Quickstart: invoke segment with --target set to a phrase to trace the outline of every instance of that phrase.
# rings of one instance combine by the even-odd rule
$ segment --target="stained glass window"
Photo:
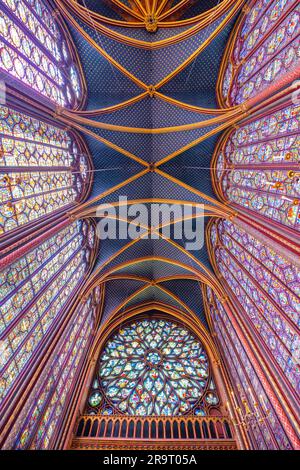
[[[300,107],[289,102],[269,115],[254,119],[228,134],[217,149],[216,159],[216,178],[218,182],[219,194],[224,198],[237,205],[244,210],[254,212],[266,220],[272,220],[276,223],[293,230],[300,231],[300,180],[297,175],[300,159],[299,147],[300,143]]]
[[[68,226],[22,257],[0,273],[0,340],[1,344],[0,371],[0,406],[5,404],[6,400],[13,392],[24,371],[26,366],[32,359],[63,318],[62,313],[76,290],[80,285],[88,268],[93,246],[94,227],[90,223],[78,221]]]
[[[238,335],[221,303],[209,287],[207,291],[206,297],[208,301],[208,307],[214,327],[225,357],[227,360],[227,366],[237,390],[236,397],[246,399],[251,411],[254,412],[253,397],[254,395],[261,408],[263,402],[269,411],[268,421],[255,421],[250,424],[251,432],[249,436],[254,442],[255,448],[263,450],[268,449],[292,449],[289,441],[279,421],[275,411],[264,390],[264,386],[261,382],[253,365],[249,359]],[[260,408],[260,412],[263,417],[264,409]]]
[[[76,107],[82,96],[82,87],[77,68],[74,63],[71,51],[67,42],[50,9],[40,0],[2,0],[0,12],[0,69],[16,79],[23,87],[32,89],[58,105],[66,107]]]
[[[7,232],[26,223],[51,213],[82,199],[86,194],[89,181],[89,163],[82,142],[75,138],[74,135],[56,127],[4,106],[0,106],[0,234]]]
[[[45,368],[24,407],[4,447],[9,448],[26,449],[31,442],[31,448],[47,449],[63,416],[63,411],[68,402],[68,396],[77,379],[80,366],[92,337],[91,335],[95,322],[96,309],[100,302],[100,288],[96,287],[85,303],[80,304],[77,308],[59,343],[49,360],[50,367]]]
[[[238,31],[234,44],[231,48],[225,71],[222,87],[223,99],[230,105],[239,104],[256,95],[274,83],[289,71],[299,66],[299,47],[300,15],[299,2],[294,0],[256,0],[250,4],[249,11],[245,14]]]
[[[96,374],[93,380],[87,406],[87,414],[121,414],[141,416],[153,415],[158,416],[164,415],[169,416],[180,415],[192,412],[197,415],[206,415],[210,407],[219,405],[219,399],[211,373],[207,355],[201,343],[188,329],[181,325],[164,319],[153,318],[135,321],[120,328],[106,344],[99,358]]]
[[[300,339],[298,333],[298,327],[300,319],[300,306],[299,302],[300,284],[300,267],[296,263],[280,254],[274,247],[270,248],[265,242],[253,236],[249,230],[240,227],[229,221],[219,221],[217,225],[213,230],[214,234],[212,240],[215,247],[214,253],[217,265],[231,291],[235,303],[256,332],[270,357],[273,357],[278,368],[283,374],[287,383],[296,396],[300,390],[300,370],[298,365],[300,346]]]

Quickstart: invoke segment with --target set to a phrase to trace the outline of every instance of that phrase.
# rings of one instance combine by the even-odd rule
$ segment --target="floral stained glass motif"
[[[300,143],[300,107],[294,104],[288,103],[270,115],[259,118],[248,123],[235,130],[222,142],[220,151],[217,160],[217,178],[224,198],[244,209],[249,210],[291,229],[300,231],[300,180],[297,174],[300,157],[299,147]]]
[[[255,443],[255,448],[263,450],[267,449],[272,450],[278,449],[283,450],[291,449],[291,445],[281,425],[275,410],[268,398],[254,366],[249,358],[235,329],[223,306],[219,301],[211,289],[208,286],[206,297],[211,317],[217,336],[219,342],[224,352],[224,357],[228,359],[228,369],[237,388],[236,397],[246,399],[251,411],[255,412],[253,400],[255,396],[257,403],[264,403],[269,412],[268,421],[260,421],[250,423],[252,438]],[[259,411],[263,417],[264,408],[259,409]]]
[[[0,69],[21,82],[23,86],[32,88],[36,92],[60,106],[69,107],[76,107],[82,95],[80,80],[65,38],[50,10],[45,5],[42,0],[2,0],[0,12]]]
[[[205,407],[219,405],[219,400],[213,381],[210,377],[210,368],[207,355],[202,345],[185,327],[167,320],[157,319],[146,319],[131,323],[121,328],[107,343],[99,358],[98,369],[91,388],[91,392],[88,399],[88,413],[110,414],[115,413],[144,416],[151,415],[159,416],[164,415],[168,416],[181,415],[192,411],[196,414],[205,414]]]
[[[96,310],[100,300],[98,289],[97,287],[84,304],[79,305],[74,315],[49,361],[51,368],[45,368],[24,407],[4,448],[26,449],[31,441],[31,448],[44,449],[48,448],[62,418],[69,394],[76,381],[80,365],[91,339],[91,335],[94,325]]]
[[[224,277],[240,309],[253,327],[270,356],[274,358],[278,368],[283,374],[288,385],[298,394],[300,390],[300,370],[297,363],[299,358],[300,344],[298,329],[300,322],[300,307],[299,300],[300,286],[299,282],[300,276],[300,268],[287,259],[275,250],[270,248],[245,230],[228,221],[220,221],[217,226],[217,243],[215,232],[211,241],[215,243],[215,257],[219,270]]]
[[[86,222],[79,221],[68,226],[11,265],[0,273],[0,335],[1,347],[0,370],[0,406],[16,384],[28,363],[38,350],[53,328],[61,319],[62,311],[81,282],[87,270],[93,246],[89,241],[94,230],[93,226]]]
[[[88,163],[87,156],[82,153],[81,146],[70,133],[4,106],[0,106],[0,234],[4,233],[80,200],[85,195],[88,182]]]
[[[280,0],[266,1],[259,0],[253,2],[241,25],[233,50],[228,62],[223,81],[223,96],[229,105],[239,104],[256,95],[280,79],[283,75],[299,66],[299,51],[300,13],[299,2],[294,0]]]

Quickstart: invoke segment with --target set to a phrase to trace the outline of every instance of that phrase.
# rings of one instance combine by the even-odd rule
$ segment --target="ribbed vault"
[[[72,32],[86,75],[88,92],[86,109],[78,111],[66,111],[58,107],[54,113],[56,118],[80,131],[86,138],[95,166],[93,187],[89,200],[71,211],[72,218],[97,217],[98,204],[111,204],[118,208],[120,196],[126,196],[129,202],[142,202],[150,209],[151,203],[169,203],[191,208],[203,205],[203,231],[210,216],[230,217],[234,214],[229,208],[216,200],[211,187],[209,167],[215,142],[221,131],[247,114],[246,107],[238,106],[224,110],[217,106],[215,93],[218,70],[227,40],[237,14],[244,3],[225,0],[221,2],[159,1],[117,1],[96,2],[68,0],[55,0],[56,6],[63,14]],[[208,284],[222,297],[222,289],[212,272],[204,242],[202,248],[195,251],[186,251],[186,238],[174,240],[174,228],[183,221],[175,218],[171,220],[170,240],[163,236],[161,226],[155,227],[156,238],[149,238],[149,226],[140,227],[141,239],[102,240],[98,256],[88,289],[98,284],[105,286],[105,296],[102,318],[102,323],[130,307],[152,304],[168,305],[188,314],[197,315],[203,325],[207,327],[202,301],[201,284]],[[118,220],[118,224],[128,225],[132,220]]]

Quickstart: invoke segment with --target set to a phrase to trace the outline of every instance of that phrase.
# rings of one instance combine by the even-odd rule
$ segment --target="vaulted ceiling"
[[[80,3],[97,14],[117,21],[117,25],[112,25],[88,15],[88,22],[70,8],[68,24],[78,50],[86,79],[88,89],[86,108],[91,113],[81,113],[71,117],[85,136],[95,167],[93,187],[84,214],[95,215],[95,206],[100,203],[115,203],[120,196],[127,196],[128,200],[173,200],[208,204],[218,209],[216,198],[213,194],[209,169],[214,147],[222,131],[215,131],[221,124],[210,120],[222,116],[217,110],[216,86],[221,60],[238,12],[231,7],[218,16],[212,11],[208,16],[207,26],[197,29],[198,21],[185,25],[184,20],[195,17],[221,3],[216,1],[165,2],[161,13],[177,5],[183,4],[173,15],[164,19],[175,22],[173,27],[158,27],[157,32],[148,32],[141,20],[127,13],[126,8],[139,12],[136,1],[124,0],[120,2],[87,0]],[[185,250],[185,240],[165,240],[160,238],[153,240],[142,239],[132,244],[127,240],[102,240],[94,271],[99,276],[111,272],[111,279],[106,282],[103,321],[121,309],[150,302],[160,302],[196,314],[205,326],[206,324],[199,280],[212,272],[205,243],[201,250],[190,252]],[[129,104],[119,109],[96,113],[92,111],[114,106],[128,100]],[[128,44],[114,37],[115,32],[122,37],[140,41],[139,45]],[[156,132],[150,130],[190,125],[183,130]],[[136,81],[126,75],[113,64],[114,60],[130,73]],[[170,39],[190,30],[192,34],[179,41]],[[172,79],[165,79],[185,62],[189,62]],[[170,42],[162,48],[154,44],[166,39]],[[157,85],[155,91],[160,93],[149,94],[149,87]],[[149,132],[140,132],[133,128],[149,129]],[[108,60],[101,51],[109,55],[112,60]],[[97,29],[99,24],[103,29],[105,34]],[[210,130],[213,135],[203,138]],[[134,27],[129,26],[132,21],[138,24]],[[125,4],[125,11],[117,4]],[[88,33],[89,41],[82,35]]]

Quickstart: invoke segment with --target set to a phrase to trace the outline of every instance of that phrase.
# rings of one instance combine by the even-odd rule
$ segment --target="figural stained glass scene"
[[[300,243],[300,1],[296,0],[4,0],[0,4],[0,449],[5,450],[156,450],[160,451],[205,450],[300,450]]]

